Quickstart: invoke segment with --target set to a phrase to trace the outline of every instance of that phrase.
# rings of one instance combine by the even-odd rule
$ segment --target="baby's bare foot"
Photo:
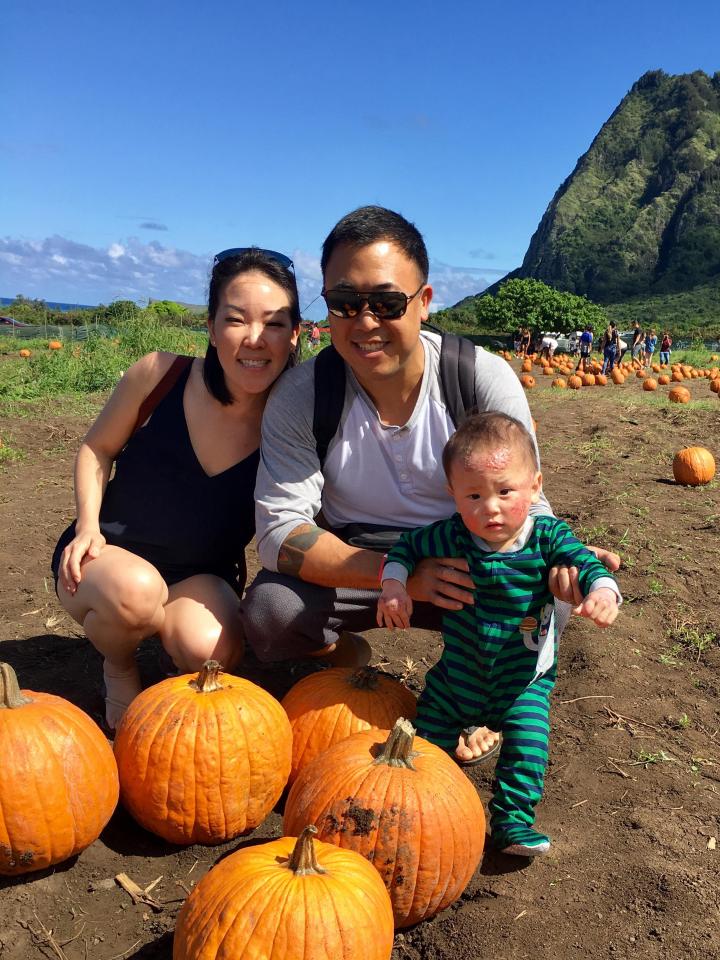
[[[460,733],[455,753],[458,760],[466,763],[481,758],[490,753],[498,743],[500,738],[499,733],[495,732],[484,726],[467,728]]]

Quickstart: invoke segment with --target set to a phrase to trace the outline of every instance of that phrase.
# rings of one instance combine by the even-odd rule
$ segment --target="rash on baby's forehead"
[[[487,449],[475,449],[466,460],[466,469],[490,472],[504,470],[513,465],[521,466],[517,462],[517,451],[509,445]]]

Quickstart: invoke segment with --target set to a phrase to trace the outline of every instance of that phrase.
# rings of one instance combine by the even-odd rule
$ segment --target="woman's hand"
[[[551,592],[558,600],[572,604],[576,608],[574,612],[578,612],[577,608],[581,606],[584,598],[579,586],[578,571],[576,567],[553,567],[549,572],[548,585]],[[621,559],[619,555],[611,551],[588,545],[587,549],[591,550],[610,572],[614,572],[621,567]]]
[[[67,545],[62,554],[59,567],[59,582],[70,594],[74,595],[81,580],[81,569],[83,564],[99,555],[106,542],[99,529],[95,528],[78,532],[77,529],[74,539]]]
[[[474,604],[473,592],[474,588],[467,561],[463,558],[445,558],[425,558],[418,563],[412,576],[408,579],[407,591],[414,600],[430,602],[444,609],[459,610],[466,604]]]

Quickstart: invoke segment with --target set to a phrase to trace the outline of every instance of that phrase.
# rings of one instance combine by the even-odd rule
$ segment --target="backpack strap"
[[[320,351],[314,361],[314,400],[313,429],[318,457],[322,469],[327,455],[329,444],[339,428],[344,404],[346,379],[344,362],[333,346],[329,345]]]
[[[322,468],[326,458],[329,445],[339,428],[345,399],[345,363],[331,344],[322,350],[315,359],[313,429],[317,454]],[[477,407],[475,384],[475,345],[467,339],[450,333],[442,333],[440,360],[440,377],[442,393],[450,415],[456,427]]]
[[[179,379],[183,372],[189,368],[194,358],[190,356],[179,355],[175,357],[167,371],[141,404],[135,424],[132,431],[131,436],[146,422],[159,404],[167,395]]]
[[[468,415],[476,410],[477,404],[475,385],[475,345],[466,338],[450,333],[444,333],[442,338],[440,360],[440,373],[441,387],[448,411],[456,428],[461,424]]]

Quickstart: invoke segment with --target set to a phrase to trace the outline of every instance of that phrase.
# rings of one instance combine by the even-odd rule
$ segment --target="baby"
[[[404,585],[417,564],[424,557],[465,557],[474,583],[474,604],[443,615],[444,651],[438,663],[427,673],[426,686],[418,702],[417,727],[420,735],[447,750],[454,749],[457,762],[472,763],[484,758],[462,759],[477,746],[472,736],[487,736],[480,726],[503,733],[490,809],[492,845],[506,853],[530,857],[549,852],[550,838],[534,830],[535,807],[542,795],[549,736],[549,696],[555,682],[557,646],[554,627],[554,600],[548,588],[548,571],[555,565],[577,566],[584,600],[575,611],[606,628],[616,619],[620,595],[614,580],[590,550],[577,540],[566,523],[549,515],[530,516],[531,505],[537,501],[542,482],[534,440],[518,420],[495,411],[470,416],[450,439],[443,452],[443,466],[458,512],[448,519],[405,533],[387,556],[381,575],[382,592],[378,605],[378,625],[408,627],[413,605]]]

